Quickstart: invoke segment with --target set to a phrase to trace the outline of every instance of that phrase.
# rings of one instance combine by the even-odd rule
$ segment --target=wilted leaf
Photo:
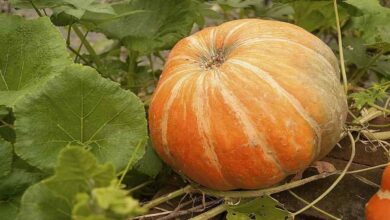
[[[336,171],[336,169],[333,164],[330,163],[325,161],[316,161],[310,166],[316,168],[319,174],[326,172],[326,173],[330,173]]]
[[[144,146],[134,153],[136,145],[147,137],[147,131],[144,107],[139,99],[129,91],[121,89],[119,85],[102,77],[92,68],[73,65],[52,79],[40,90],[33,93],[17,103],[15,110],[15,128],[18,139],[15,145],[15,150],[17,154],[31,164],[47,171],[52,170],[55,165],[59,152],[69,144],[88,147],[101,163],[111,161],[117,170],[123,169],[134,154],[134,162],[138,161],[144,153]]]

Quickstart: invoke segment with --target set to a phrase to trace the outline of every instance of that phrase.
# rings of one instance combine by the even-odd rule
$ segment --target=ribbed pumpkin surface
[[[266,187],[278,182],[288,175],[304,169],[312,162],[328,153],[338,140],[346,117],[346,100],[340,85],[337,60],[332,52],[320,39],[298,27],[287,23],[255,19],[244,19],[225,23],[217,27],[206,28],[178,42],[171,52],[151,102],[149,113],[150,132],[155,149],[165,162],[178,172],[187,176],[191,179],[210,188],[224,190],[240,188],[251,189]]]

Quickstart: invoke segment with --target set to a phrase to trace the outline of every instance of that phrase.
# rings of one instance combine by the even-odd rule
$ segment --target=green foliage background
[[[160,187],[169,182],[175,174],[163,164],[154,151],[147,136],[146,110],[164,64],[167,54],[177,41],[200,29],[234,19],[249,18],[275,19],[296,24],[315,34],[330,46],[338,56],[336,22],[333,1],[321,0],[142,0],[87,1],[69,0],[10,0],[12,11],[34,10],[39,18],[31,20],[5,13],[0,15],[0,214],[3,219],[102,219],[126,219],[146,212],[127,191],[138,184],[146,182],[152,184],[132,196],[142,199],[149,198]],[[373,0],[338,0],[337,5],[339,10],[347,72],[351,109],[356,112],[367,107],[378,107],[388,114],[390,78],[390,8],[384,7],[390,3]],[[249,201],[237,207],[228,207],[227,219],[265,218],[282,219],[289,213],[275,206],[281,206],[269,196]],[[101,33],[97,39],[91,38],[91,33]]]

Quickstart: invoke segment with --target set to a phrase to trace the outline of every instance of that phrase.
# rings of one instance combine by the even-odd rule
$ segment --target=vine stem
[[[347,164],[339,176],[332,184],[328,189],[313,201],[305,206],[305,207],[291,214],[293,218],[293,220],[295,216],[302,213],[313,206],[315,204],[321,200],[331,192],[337,185],[347,173],[347,172],[349,168],[352,163],[355,156],[355,152],[356,148],[355,145],[355,141],[350,131],[349,133],[349,130],[347,134],[351,142],[351,146],[352,150],[350,158]]]
[[[390,166],[390,163],[384,163],[386,164],[382,164],[375,166],[362,169],[350,171],[347,172],[347,174],[353,174],[363,172],[372,170],[388,166],[389,164]]]
[[[213,208],[208,211],[201,214],[195,217],[188,219],[191,220],[206,220],[211,218],[227,210],[227,206],[226,204],[222,204]]]
[[[264,195],[268,195],[284,191],[290,189],[298,187],[310,182],[317,180],[322,179],[335,174],[338,174],[338,172],[332,172],[330,173],[323,173],[316,175],[303,179],[278,186],[266,189],[255,190],[239,191],[217,191],[201,187],[202,188],[198,188],[198,190],[208,195],[219,197],[238,198],[246,198],[259,197]]]
[[[157,198],[149,202],[142,206],[143,207],[147,209],[153,208],[154,207],[165,202],[182,195],[190,192],[193,191],[193,187],[190,185],[188,185],[185,187]]]
[[[93,60],[96,65],[97,69],[99,69],[100,70],[103,66],[103,64],[98,56],[96,52],[89,42],[88,41],[84,36],[84,35],[81,30],[76,26],[78,25],[73,25],[72,27],[77,36],[79,37],[82,43],[85,47],[88,52],[91,56]]]
[[[341,219],[321,209],[313,205],[312,208],[328,217],[335,220],[341,220]],[[294,191],[289,190],[288,192],[297,199],[303,203],[307,204],[306,205],[310,203],[298,195],[293,192]]]
[[[345,67],[344,60],[343,46],[342,41],[342,37],[340,23],[339,15],[337,5],[337,0],[333,0],[334,10],[336,19],[336,23],[338,39],[338,43],[340,59],[341,71],[342,76],[343,80],[344,90],[347,95],[348,89],[348,85]]]
[[[34,9],[38,15],[39,17],[43,17],[43,15],[42,14],[33,2],[34,1],[30,0],[29,1]]]
[[[128,190],[129,195],[130,194],[137,190],[142,188],[154,182],[153,180],[149,180],[151,181],[147,181],[132,188]]]
[[[133,153],[132,153],[131,157],[128,162],[124,171],[122,171],[122,174],[118,182],[118,186],[120,186],[126,174],[130,168],[130,167],[133,163],[134,159],[135,161],[135,156],[138,152],[140,148],[144,142],[144,140],[140,140],[136,146]]]
[[[366,137],[372,140],[385,140],[390,139],[390,131],[377,132],[363,131],[365,130],[361,131]]]
[[[128,67],[127,80],[127,84],[128,88],[134,88],[135,84],[136,71],[137,67],[137,59],[139,55],[139,52],[135,51],[129,50],[128,59]]]

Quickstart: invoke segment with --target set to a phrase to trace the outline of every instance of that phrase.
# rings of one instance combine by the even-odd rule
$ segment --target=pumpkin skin
[[[373,196],[366,205],[365,213],[366,215],[366,220],[388,220],[390,215],[390,166],[387,166],[383,174],[381,183],[381,187],[379,191],[374,195]]]
[[[242,19],[224,23],[220,26],[206,28],[178,42],[170,53],[158,84],[151,101],[149,111],[149,125],[152,142],[157,152],[165,162],[178,172],[207,187],[220,190],[264,188],[278,183],[288,175],[301,171],[330,151],[339,139],[347,112],[346,98],[340,84],[338,62],[330,48],[315,36],[299,27],[283,22],[254,19]]]

